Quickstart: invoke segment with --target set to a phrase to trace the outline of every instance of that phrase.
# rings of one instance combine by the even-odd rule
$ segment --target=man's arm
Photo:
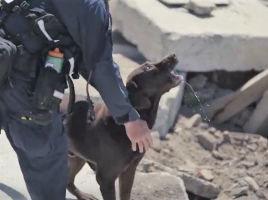
[[[92,86],[98,90],[113,117],[118,124],[124,124],[126,129],[126,133],[132,144],[132,150],[135,151],[138,144],[140,152],[147,151],[149,147],[152,143],[152,139],[150,135],[150,131],[146,122],[142,120],[138,120],[140,116],[130,103],[128,99],[128,94],[120,75],[118,66],[113,62],[112,55],[112,47],[111,34],[109,24],[109,15],[104,0],[52,0],[57,11],[73,38],[80,47],[82,51],[85,66],[89,72],[92,67],[94,70],[90,82]]]
[[[118,124],[123,124],[129,121],[133,121],[139,119],[139,115],[135,109],[133,108],[128,99],[128,94],[121,78],[118,65],[114,63],[112,56],[112,43],[111,28],[109,22],[109,13],[106,9],[104,0],[53,0],[57,11],[74,39],[80,47],[82,51],[84,59],[84,64],[88,73],[93,67],[94,69],[90,80],[90,84],[97,89],[107,106],[112,116]]]

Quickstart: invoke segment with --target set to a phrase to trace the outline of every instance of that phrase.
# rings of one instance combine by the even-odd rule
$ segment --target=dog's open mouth
[[[178,60],[175,54],[171,54],[173,55],[168,56],[169,61],[168,62],[170,73],[170,75],[172,79],[174,87],[180,84],[183,79],[184,78],[180,75],[178,75],[175,69],[176,65],[178,64]]]

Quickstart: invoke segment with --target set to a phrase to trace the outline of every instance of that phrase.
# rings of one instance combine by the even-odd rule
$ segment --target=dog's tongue
[[[176,73],[172,73],[173,79],[176,84],[177,84],[183,81],[183,76],[175,74]]]
[[[175,81],[179,80],[183,81],[183,76],[176,74],[176,72],[175,71],[171,71],[171,73]]]

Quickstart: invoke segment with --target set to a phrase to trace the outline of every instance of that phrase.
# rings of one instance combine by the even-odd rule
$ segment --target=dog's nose
[[[171,59],[177,63],[178,61],[178,60],[177,56],[173,53],[172,55],[171,53]]]

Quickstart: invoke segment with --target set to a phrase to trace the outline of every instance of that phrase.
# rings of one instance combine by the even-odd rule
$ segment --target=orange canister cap
[[[49,55],[54,57],[63,58],[64,56],[64,54],[59,51],[59,48],[55,48],[53,51],[49,51]]]

